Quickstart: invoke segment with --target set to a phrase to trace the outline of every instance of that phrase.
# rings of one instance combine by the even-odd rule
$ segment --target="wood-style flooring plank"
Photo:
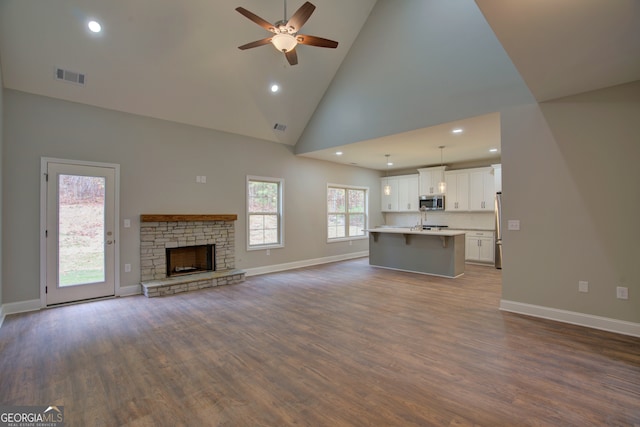
[[[0,404],[5,405],[64,405],[67,426],[601,426],[640,426],[640,339],[498,311],[501,288],[501,272],[490,267],[468,265],[464,277],[449,279],[369,267],[367,258],[254,277],[240,284],[159,298],[131,297],[93,302],[9,316],[0,330]]]

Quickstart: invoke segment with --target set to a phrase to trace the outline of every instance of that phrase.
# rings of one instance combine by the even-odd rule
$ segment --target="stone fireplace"
[[[222,285],[238,283],[244,280],[245,271],[235,269],[235,222],[238,215],[141,215],[140,240],[141,283],[144,295],[148,297],[167,295]]]

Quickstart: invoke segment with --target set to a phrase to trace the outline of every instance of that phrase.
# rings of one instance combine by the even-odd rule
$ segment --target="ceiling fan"
[[[316,7],[311,2],[305,2],[287,21],[286,12],[286,0],[284,2],[284,19],[276,22],[272,24],[249,11],[241,7],[234,9],[268,31],[275,35],[240,46],[239,49],[244,50],[272,43],[275,48],[284,53],[288,62],[292,66],[298,64],[297,54],[295,48],[299,44],[328,48],[337,48],[338,42],[320,37],[298,34],[298,32],[310,17]]]

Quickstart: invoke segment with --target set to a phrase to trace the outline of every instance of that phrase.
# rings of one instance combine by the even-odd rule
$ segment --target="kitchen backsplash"
[[[431,212],[427,212],[424,224],[439,225],[445,225],[452,229],[470,229],[491,230],[495,230],[495,216],[493,212],[463,213]],[[413,226],[420,223],[420,213],[384,213],[385,225],[401,226],[402,227]]]

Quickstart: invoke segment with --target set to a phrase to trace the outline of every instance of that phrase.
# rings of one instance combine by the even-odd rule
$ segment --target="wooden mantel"
[[[188,215],[180,214],[143,214],[139,217],[141,222],[183,222],[206,221],[237,221],[237,214],[186,214]]]

